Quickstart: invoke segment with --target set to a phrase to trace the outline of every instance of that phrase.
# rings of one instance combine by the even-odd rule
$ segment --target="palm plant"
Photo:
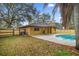
[[[72,17],[70,16],[75,15],[73,16],[74,18],[75,29],[76,39],[76,49],[78,49],[79,51],[79,4],[74,4],[66,3],[62,3],[60,4],[56,4],[53,9],[53,13],[51,14],[55,15],[57,8],[59,7],[61,14],[62,19],[63,23],[62,21],[64,27],[66,28],[64,29],[68,29],[69,28],[69,24]]]

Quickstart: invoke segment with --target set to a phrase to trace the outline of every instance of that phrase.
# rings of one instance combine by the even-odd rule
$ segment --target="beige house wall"
[[[46,27],[39,27],[39,31],[35,31],[35,29],[34,31],[35,27],[29,27],[25,28],[21,28],[20,32],[21,31],[24,31],[25,30],[28,35],[38,35],[47,34],[51,34],[56,33],[55,29],[54,28]]]
[[[30,27],[30,35],[35,35],[42,34],[42,28],[39,28],[39,31],[35,31],[34,28],[36,27]]]
[[[45,28],[45,27],[40,28],[39,26],[39,31],[34,31],[34,28],[36,27],[29,27],[29,32],[28,30],[29,35],[36,35],[47,34],[51,34],[56,33],[55,29],[53,28],[47,28],[49,27]]]

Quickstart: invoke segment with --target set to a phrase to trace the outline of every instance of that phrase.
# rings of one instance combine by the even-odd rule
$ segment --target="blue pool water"
[[[75,40],[76,38],[76,36],[74,35],[56,35],[56,37],[61,38],[63,38],[65,40]]]

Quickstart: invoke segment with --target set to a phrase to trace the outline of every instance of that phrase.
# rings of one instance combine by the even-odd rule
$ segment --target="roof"
[[[19,27],[21,28],[32,27],[56,27],[52,24],[42,23],[33,23],[25,26]]]

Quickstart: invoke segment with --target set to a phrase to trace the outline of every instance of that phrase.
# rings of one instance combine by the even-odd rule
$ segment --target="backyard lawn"
[[[76,50],[74,50],[76,49],[71,47],[65,46],[64,46],[57,44],[47,41],[46,41],[39,39],[27,36],[11,36],[9,37],[1,37],[0,40],[0,55],[3,56],[8,55],[12,56],[10,55],[15,56],[16,55],[17,56],[22,55],[23,56],[27,55],[27,56],[31,55],[32,56],[37,56],[41,55],[39,56],[45,55],[46,56],[53,55],[56,56],[54,55],[61,56],[59,55],[65,56],[69,55],[67,56],[74,55],[79,55],[78,51]]]

